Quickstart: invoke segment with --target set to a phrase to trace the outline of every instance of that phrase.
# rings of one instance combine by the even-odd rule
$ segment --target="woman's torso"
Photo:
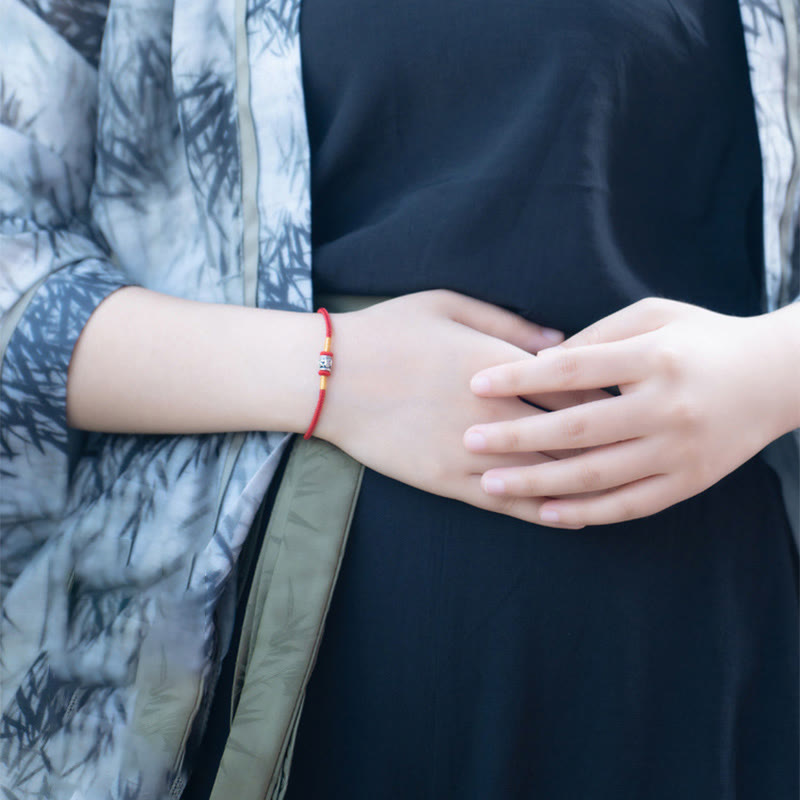
[[[374,2],[309,3],[303,7],[302,28],[305,91],[312,158],[312,231],[315,290],[371,294],[398,294],[429,288],[448,287],[511,308],[540,323],[571,332],[642,297],[661,294],[741,316],[759,312],[761,276],[761,166],[738,8],[731,0],[633,3],[561,2],[415,2],[394,6]]]
[[[789,530],[774,474],[756,457],[712,489],[651,518],[574,533],[540,528],[412,489],[368,470],[299,731],[288,798],[315,797],[548,797],[792,797],[798,725],[785,700],[796,696],[796,582]],[[729,0],[642,3],[522,2],[495,4],[415,0],[394,6],[363,0],[336,3],[305,0],[302,22],[305,88],[312,157],[313,278],[317,291],[383,295],[446,287],[513,309],[537,322],[572,332],[646,295],[664,295],[740,316],[760,311],[760,161],[738,10]]]

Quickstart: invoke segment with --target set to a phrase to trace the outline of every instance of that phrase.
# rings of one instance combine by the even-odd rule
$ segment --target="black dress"
[[[527,524],[407,487],[368,469],[298,734],[287,800],[319,798],[464,800],[491,798],[693,800],[796,800],[798,793],[798,635],[796,558],[776,476],[758,455],[709,490],[649,518],[573,532]],[[382,295],[445,287],[513,309],[533,320],[571,333],[647,295],[665,296],[738,316],[761,313],[761,159],[736,0],[500,0],[404,0],[304,0],[301,18],[305,91],[311,147],[313,268],[316,291]]]

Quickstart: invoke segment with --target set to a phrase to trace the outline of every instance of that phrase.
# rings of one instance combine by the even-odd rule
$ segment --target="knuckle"
[[[580,487],[585,491],[590,491],[596,489],[600,483],[600,474],[596,468],[589,464],[580,464],[578,476]]]
[[[679,353],[671,346],[663,346],[656,352],[656,364],[659,371],[669,380],[674,380],[680,376],[683,366],[682,359]]]
[[[559,376],[566,385],[573,383],[577,379],[579,371],[579,363],[574,354],[567,351],[557,356],[555,360],[554,367]]]
[[[523,390],[523,382],[521,373],[518,369],[511,368],[507,369],[498,383],[500,383],[504,389],[508,391],[521,393]]]
[[[519,451],[522,447],[522,442],[519,430],[515,427],[511,426],[503,432],[501,439],[501,445],[503,450],[514,452]]]
[[[574,444],[580,442],[584,439],[586,432],[586,421],[584,417],[572,414],[566,417],[561,426],[563,437],[568,441]]]
[[[526,496],[533,496],[538,493],[536,476],[527,472],[521,478],[519,487],[520,493]]]
[[[671,411],[671,416],[674,424],[679,430],[692,431],[696,429],[699,423],[700,417],[696,403],[682,395],[674,401]]]

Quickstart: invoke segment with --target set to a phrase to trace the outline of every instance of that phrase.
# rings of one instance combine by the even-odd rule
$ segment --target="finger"
[[[476,299],[452,293],[447,293],[448,309],[451,319],[486,334],[507,342],[529,352],[534,353],[562,342],[565,336],[562,332],[533,323],[510,311]]]
[[[476,475],[468,476],[463,494],[457,498],[479,508],[509,516],[528,522],[540,524],[540,508],[542,504],[542,500],[538,498],[518,497],[494,497],[486,494],[481,487],[481,475]],[[580,529],[583,525],[548,523],[548,526],[569,529]]]
[[[467,473],[482,473],[494,468],[529,465],[533,463],[543,463],[550,460],[574,456],[583,451],[579,448],[544,450],[538,452],[512,453],[499,453],[468,451],[469,459],[465,465]],[[481,410],[476,410],[474,418],[487,420],[487,424],[514,420],[532,413],[537,414],[549,413],[525,403],[517,398],[480,400]],[[453,429],[449,446],[463,448],[464,430]]]
[[[532,465],[487,471],[483,476],[482,487],[488,494],[524,497],[557,497],[615,488],[660,473],[653,457],[652,441],[640,439],[592,449],[579,456]]]
[[[633,339],[572,349],[556,348],[542,351],[537,357],[509,363],[489,368],[476,373],[471,380],[471,390],[479,396],[517,396],[560,391],[589,390],[632,383],[644,379],[649,372],[646,354],[639,337]]]
[[[562,346],[571,348],[623,340],[637,335],[655,330],[668,322],[674,312],[674,302],[654,297],[648,297],[607,316],[583,329],[563,342]]]
[[[598,525],[611,524],[644,517],[658,512],[684,499],[677,480],[672,475],[655,475],[634,482],[594,497],[570,500],[557,499],[546,502],[540,508],[540,519],[543,524],[555,524],[561,527],[568,525]]]
[[[464,446],[472,452],[499,453],[526,453],[537,451],[594,447],[632,439],[645,435],[657,428],[659,420],[649,404],[642,402],[638,394],[629,394],[550,412],[536,411],[519,419],[472,426],[464,434]]]
[[[578,397],[588,398],[584,401],[589,403],[590,399],[603,399],[614,396],[604,392],[563,392],[540,396],[542,400],[556,407],[567,407],[571,405],[579,404]],[[545,460],[561,459],[574,456],[583,452],[583,448],[560,449],[543,449],[535,455],[545,457]],[[522,416],[533,413],[547,413],[546,406],[539,407],[521,398],[516,398]],[[531,464],[530,458],[532,454],[529,452],[522,455],[523,463]],[[521,414],[516,415],[507,419],[517,419]],[[567,405],[561,406],[556,403],[566,403]],[[571,395],[573,402],[568,404]],[[490,400],[489,402],[493,403],[498,401]],[[501,457],[508,457],[507,453]],[[482,472],[487,470],[474,470]],[[560,401],[555,399],[561,397]]]

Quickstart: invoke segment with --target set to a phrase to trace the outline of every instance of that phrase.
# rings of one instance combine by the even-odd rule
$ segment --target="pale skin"
[[[516,420],[471,426],[465,434],[464,445],[472,453],[517,454],[544,449],[575,449],[574,456],[540,464],[486,470],[481,483],[487,494],[506,498],[509,504],[532,498],[547,500],[539,507],[540,523],[579,527],[613,523],[648,516],[701,492],[737,468],[773,440],[800,425],[800,303],[756,317],[731,317],[677,301],[647,298],[605,318],[539,356],[480,371],[472,378],[471,387],[476,396],[502,398],[547,392],[582,391],[618,385],[621,394],[551,412],[530,411]]]
[[[509,508],[505,498],[488,495],[480,486],[480,474],[491,468],[549,461],[563,453],[472,454],[460,443],[465,429],[478,422],[517,419],[530,407],[517,398],[484,399],[469,392],[469,377],[480,369],[524,357],[564,339],[507,311],[451,292],[433,291],[407,295],[358,312],[332,315],[334,367],[324,408],[315,433],[379,472],[427,491],[530,521],[538,521],[541,499],[527,498]],[[110,432],[182,434],[247,430],[306,431],[318,394],[317,358],[325,336],[322,316],[183,300],[139,287],[124,287],[106,298],[89,319],[75,348],[68,373],[67,420],[72,427]],[[605,394],[578,392],[538,398],[541,406],[552,409]]]
[[[800,305],[754,318],[727,317],[681,303],[647,299],[598,322],[547,353],[563,337],[488,304],[444,290],[412,294],[357,312],[333,316],[335,365],[316,435],[333,443],[373,469],[411,485],[485,509],[553,527],[578,528],[646,516],[707,488],[784,432],[800,425]],[[324,332],[321,316],[184,300],[137,287],[125,287],[107,298],[90,318],[73,353],[68,379],[67,420],[71,426],[92,430],[147,433],[195,433],[244,430],[305,431],[319,388],[315,367]],[[619,398],[601,388],[620,385]],[[475,432],[484,436],[485,446],[476,445]],[[479,386],[481,376],[490,379],[488,389]],[[532,408],[521,396],[552,413]]]

